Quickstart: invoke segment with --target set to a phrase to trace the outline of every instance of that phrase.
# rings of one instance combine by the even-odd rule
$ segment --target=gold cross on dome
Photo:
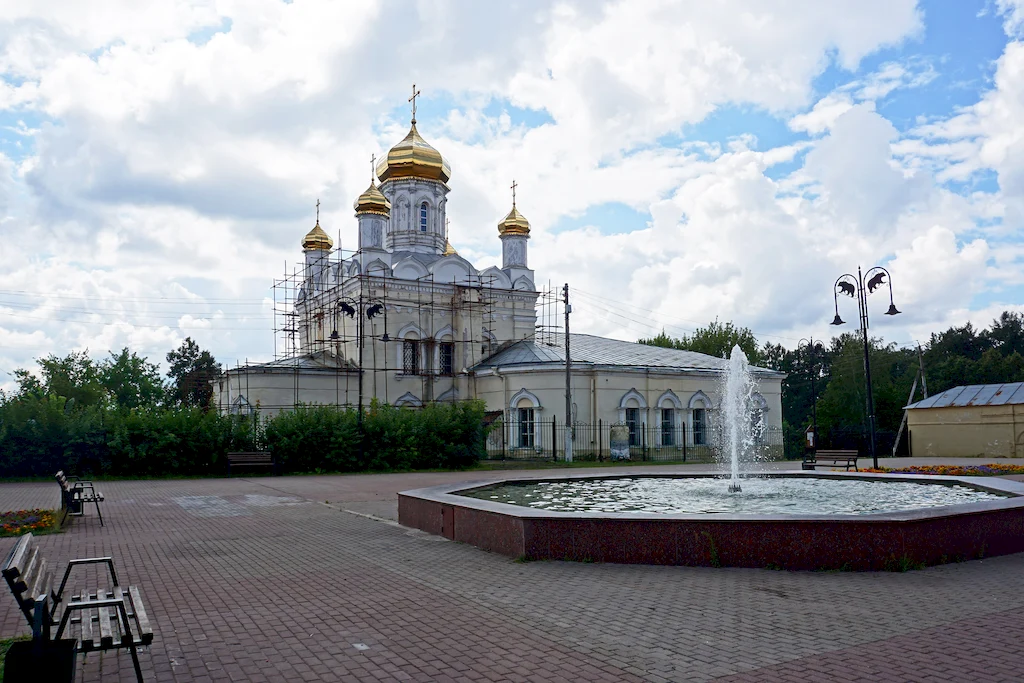
[[[375,179],[375,154],[371,154],[371,182],[372,184]]]
[[[319,197],[316,204],[316,223],[318,226],[319,222],[319,212],[320,202]]]
[[[518,185],[516,181],[514,179],[511,186],[512,191],[513,207],[514,209],[516,206],[516,189]]]
[[[416,99],[421,93],[416,88],[415,84],[413,84],[412,89],[412,94],[408,101],[411,102],[412,118],[412,123],[415,124],[416,122]]]

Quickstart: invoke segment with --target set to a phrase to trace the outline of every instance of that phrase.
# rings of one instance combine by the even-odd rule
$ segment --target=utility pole
[[[918,342],[917,347],[919,362],[919,369],[924,397],[926,400],[928,397],[928,392],[927,388],[925,372],[923,362],[923,356],[920,344]]]
[[[566,282],[563,289],[565,325],[565,383],[566,410],[565,417],[565,462],[573,462],[573,426],[571,409],[572,405],[571,390],[571,367],[569,321],[571,310],[571,306],[569,302],[569,286]]]
[[[356,311],[357,320],[358,386],[357,428],[359,443],[359,463],[365,462],[365,445],[363,423],[363,318],[364,314],[363,303],[362,279],[360,279],[360,290],[358,304]]]

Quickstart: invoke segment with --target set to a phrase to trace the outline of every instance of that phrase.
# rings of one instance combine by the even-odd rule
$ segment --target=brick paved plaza
[[[68,524],[66,532],[38,539],[52,561],[110,553],[125,581],[139,585],[156,625],[154,645],[139,654],[147,681],[332,681],[365,680],[466,681],[901,680],[1015,681],[1024,679],[1024,555],[1005,556],[905,573],[817,573],[539,562],[521,563],[396,525],[396,491],[450,482],[510,476],[502,472],[476,472],[105,482],[104,528],[92,511]],[[0,510],[57,505],[56,483],[0,484]],[[127,652],[88,655],[78,668],[81,681],[135,680]],[[0,603],[3,638],[29,632],[7,591]],[[5,554],[15,539],[0,539]]]

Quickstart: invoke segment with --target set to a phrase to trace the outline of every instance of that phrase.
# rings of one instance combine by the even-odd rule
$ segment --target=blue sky
[[[877,320],[876,333],[903,344],[968,320],[981,325],[1024,302],[1024,160],[1019,92],[1024,53],[1018,39],[1023,13],[1017,0],[851,0],[847,2],[521,2],[502,6],[461,1],[410,5],[410,12],[385,3],[255,0],[241,12],[206,0],[147,3],[107,0],[86,10],[70,0],[56,0],[39,11],[24,6],[0,12],[0,226],[6,247],[0,255],[0,371],[26,365],[39,354],[131,348],[160,356],[190,334],[228,363],[273,355],[270,283],[301,258],[298,242],[311,225],[315,200],[322,199],[324,226],[346,246],[356,243],[350,202],[365,188],[369,154],[383,155],[407,130],[409,85],[418,83],[418,130],[452,163],[451,239],[462,254],[484,268],[500,259],[495,225],[508,210],[510,180],[519,182],[519,208],[532,221],[531,262],[539,282],[567,282],[595,297],[577,306],[577,330],[631,339],[664,329],[677,335],[713,318],[732,320],[775,342],[830,334],[833,279],[860,264],[889,266],[902,316]]]

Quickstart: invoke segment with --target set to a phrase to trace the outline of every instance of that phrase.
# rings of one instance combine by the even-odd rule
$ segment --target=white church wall
[[[243,370],[229,370],[225,380],[215,384],[215,400],[225,413],[240,395],[251,407],[258,408],[261,416],[272,417],[285,410],[294,409],[296,398],[304,404],[344,405],[347,401],[354,405],[357,399],[357,376],[349,373],[337,373],[329,371],[307,371],[291,372],[283,371],[247,373]]]

